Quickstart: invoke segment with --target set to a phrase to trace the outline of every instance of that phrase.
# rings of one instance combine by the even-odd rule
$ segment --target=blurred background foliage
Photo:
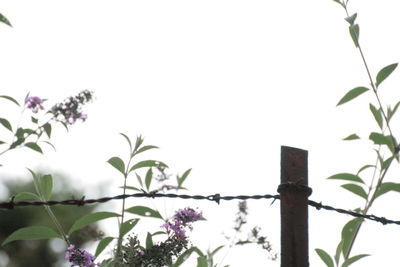
[[[50,267],[61,266],[65,265],[64,254],[67,246],[66,242],[60,239],[53,239],[49,240],[15,241],[0,247],[0,267],[24,267],[29,266],[36,267]],[[43,207],[17,207],[12,210],[0,210],[0,244],[13,232],[23,227],[34,226],[47,226],[56,229]],[[97,205],[88,205],[80,207],[74,206],[65,206],[57,205],[51,207],[66,232],[76,220],[82,216],[90,213],[96,209]],[[80,199],[84,194],[83,188],[79,189],[79,185],[71,185],[67,176],[59,173],[53,174],[54,186],[52,200],[73,199]],[[22,179],[18,177],[10,177],[6,178],[2,177],[0,184],[2,188],[0,195],[0,201],[7,201],[14,195],[20,192],[35,192],[32,179]],[[74,232],[70,237],[70,241],[78,247],[86,246],[100,238],[103,234],[96,223]],[[36,174],[47,174],[47,172],[40,170]]]

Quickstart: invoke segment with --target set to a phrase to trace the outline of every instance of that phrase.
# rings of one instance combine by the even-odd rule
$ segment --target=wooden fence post
[[[278,189],[280,194],[281,210],[281,267],[309,267],[308,244],[308,197],[311,193],[311,189],[308,186],[308,151],[285,146],[281,146],[281,183]]]

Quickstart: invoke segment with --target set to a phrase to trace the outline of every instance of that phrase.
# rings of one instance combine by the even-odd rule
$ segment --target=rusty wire
[[[218,194],[203,196],[205,195],[197,195],[175,194],[168,193],[168,194],[153,192],[148,193],[144,192],[142,193],[117,195],[112,197],[104,197],[96,199],[86,199],[83,197],[80,199],[71,199],[59,201],[50,200],[48,201],[18,201],[14,202],[14,198],[7,202],[0,202],[0,209],[6,209],[11,210],[16,207],[29,206],[44,206],[65,205],[82,206],[88,204],[102,203],[114,200],[119,200],[129,198],[177,198],[184,199],[205,200],[214,201],[219,205],[221,200],[243,200],[252,199],[256,200],[263,199],[272,199],[273,201],[281,199],[279,195],[272,195],[268,194],[262,195],[248,195],[226,196],[222,196]],[[392,224],[400,225],[400,221],[393,220],[371,214],[364,214],[349,210],[334,207],[322,204],[322,202],[317,202],[309,199],[308,205],[314,207],[318,210],[322,209],[352,216],[382,223],[383,225]]]

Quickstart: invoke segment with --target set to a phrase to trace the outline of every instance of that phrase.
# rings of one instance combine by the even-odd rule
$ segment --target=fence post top
[[[302,149],[286,146],[281,146],[281,184],[291,183],[296,184],[308,186],[308,151]]]

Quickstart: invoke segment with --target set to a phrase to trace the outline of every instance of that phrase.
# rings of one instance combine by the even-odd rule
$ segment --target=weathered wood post
[[[281,146],[281,183],[278,189],[280,194],[281,210],[281,267],[309,267],[308,244],[308,197],[311,193],[311,189],[308,186],[308,151],[285,146]]]

